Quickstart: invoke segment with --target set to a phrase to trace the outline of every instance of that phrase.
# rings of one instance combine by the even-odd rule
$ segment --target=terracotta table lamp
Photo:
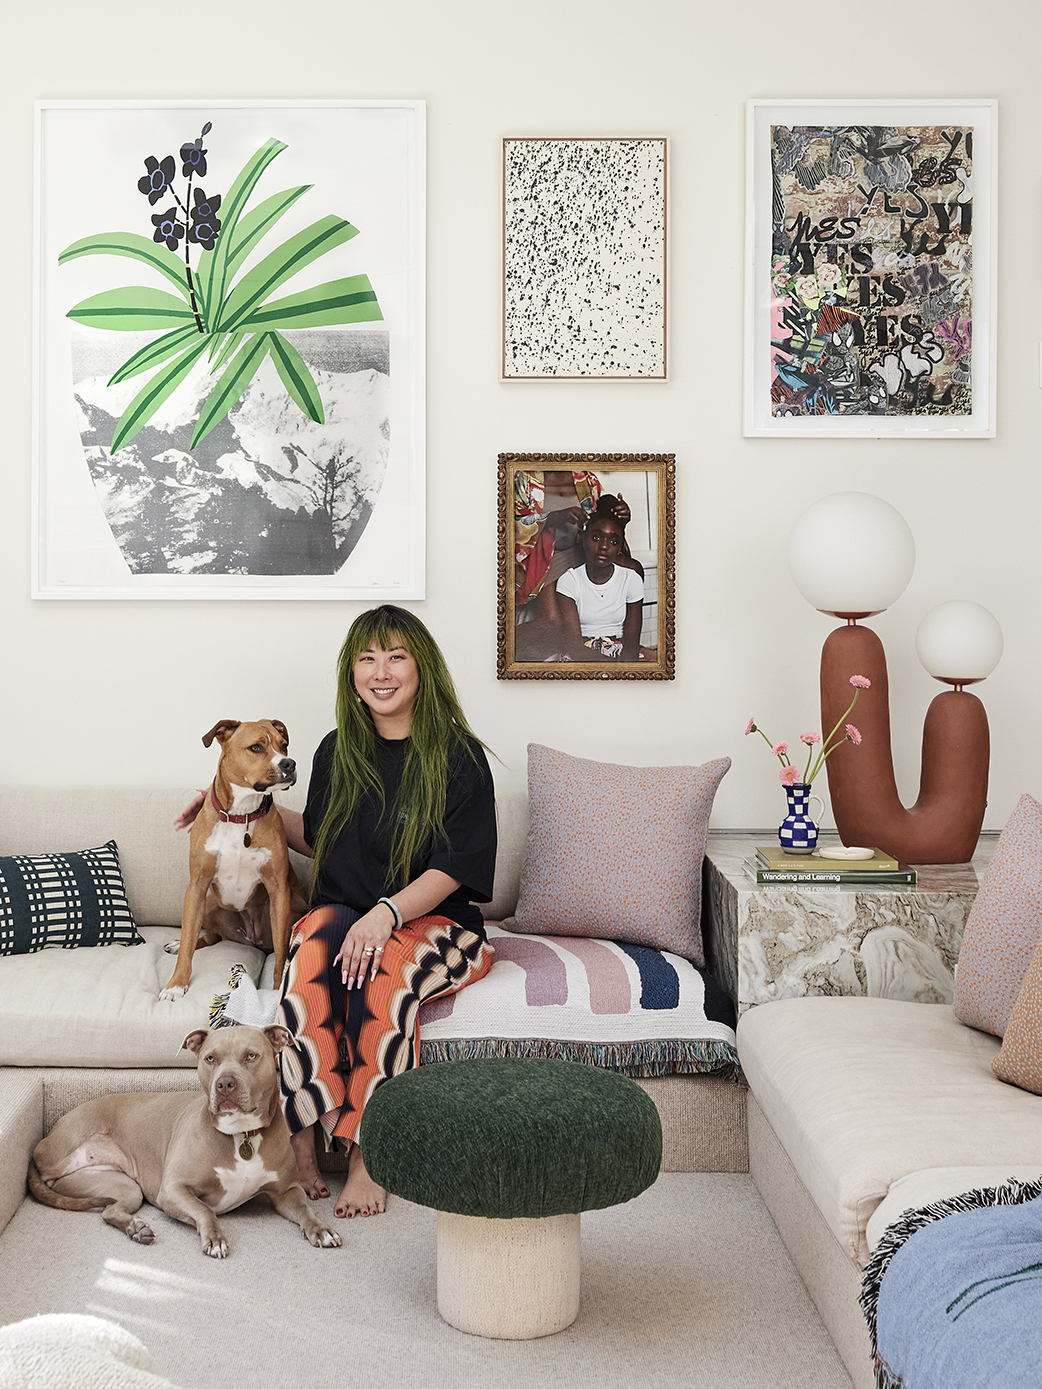
[[[915,546],[907,523],[890,504],[867,493],[849,492],[827,497],[811,506],[797,521],[790,540],[790,569],[799,591],[816,609],[845,620],[823,643],[820,685],[823,735],[837,724],[852,700],[851,675],[866,676],[872,687],[862,692],[855,713],[861,744],[844,743],[829,759],[826,768],[833,815],[843,844],[876,847],[907,863],[967,863],[976,849],[986,807],[990,745],[988,723],[982,702],[963,687],[987,677],[1002,654],[1002,635],[994,616],[975,603],[956,601],[935,607],[920,623],[916,644],[920,659],[931,675],[954,688],[934,698],[925,716],[919,799],[910,809],[901,804],[893,771],[886,658],[877,634],[859,623],[889,607],[904,592],[915,565]]]

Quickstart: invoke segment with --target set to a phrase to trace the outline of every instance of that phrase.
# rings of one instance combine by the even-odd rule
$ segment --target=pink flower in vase
[[[790,765],[783,768],[779,774],[779,779],[784,786],[791,786],[798,781],[798,770],[794,765]]]
[[[758,731],[754,721],[754,719],[750,719],[745,732],[745,737],[755,732]]]
[[[808,746],[813,746],[821,741],[819,734],[808,732],[800,735],[800,740]]]
[[[845,727],[847,739],[856,746],[862,744],[862,736],[857,728],[848,723]]]
[[[865,677],[857,675],[850,677],[849,683],[853,686],[859,689],[867,689],[871,687],[871,681]]]
[[[787,753],[788,743],[783,741],[776,744],[771,748],[771,754],[774,756],[783,756]]]

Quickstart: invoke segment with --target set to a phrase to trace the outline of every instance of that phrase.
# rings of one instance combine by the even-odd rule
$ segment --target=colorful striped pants
[[[287,969],[276,1021],[286,1027],[295,1040],[280,1053],[281,1084],[286,1116],[293,1133],[320,1122],[329,1147],[334,1137],[356,1142],[364,1104],[380,1083],[419,1064],[420,1041],[417,1020],[420,1002],[456,991],[484,976],[492,963],[494,948],[471,930],[442,917],[425,916],[408,923],[388,938],[376,977],[348,992],[336,956],[357,913],[344,906],[328,905],[314,909],[294,926]]]

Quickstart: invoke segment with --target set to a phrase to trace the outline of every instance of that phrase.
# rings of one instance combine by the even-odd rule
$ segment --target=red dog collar
[[[211,801],[219,816],[224,822],[245,825],[246,829],[243,839],[244,847],[250,847],[251,841],[251,836],[249,832],[249,825],[267,814],[273,803],[271,794],[265,795],[260,808],[256,811],[241,815],[232,814],[226,811],[217,798],[214,781],[210,788],[210,795]]]

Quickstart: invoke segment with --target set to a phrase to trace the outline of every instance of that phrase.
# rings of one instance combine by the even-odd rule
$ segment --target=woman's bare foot
[[[313,1125],[291,1135],[291,1142],[296,1162],[300,1182],[309,1198],[313,1200],[328,1197],[329,1189],[318,1170],[314,1139],[314,1127]]]
[[[349,1168],[347,1180],[335,1207],[335,1214],[340,1217],[352,1218],[359,1215],[366,1216],[385,1212],[387,1192],[375,1183],[366,1170],[358,1143],[352,1145],[349,1161]]]

